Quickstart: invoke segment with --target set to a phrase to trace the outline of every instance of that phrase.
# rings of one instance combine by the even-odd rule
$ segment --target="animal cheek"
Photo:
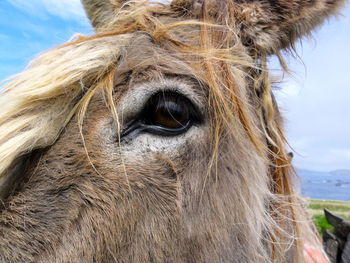
[[[204,126],[193,126],[190,130],[183,134],[176,136],[164,137],[166,136],[159,136],[146,133],[139,134],[139,135],[126,143],[121,145],[121,150],[126,157],[131,156],[137,156],[141,154],[146,155],[160,154],[174,160],[188,154],[193,149],[199,149],[203,146],[207,144],[208,133],[208,129]]]

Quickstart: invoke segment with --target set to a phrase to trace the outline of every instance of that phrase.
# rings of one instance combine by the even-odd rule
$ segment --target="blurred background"
[[[313,34],[313,38],[305,38],[296,45],[297,52],[300,57],[288,57],[288,61],[292,74],[283,76],[276,60],[271,58],[270,66],[272,75],[283,79],[275,93],[286,119],[286,130],[291,148],[294,153],[293,161],[302,180],[301,191],[304,196],[315,199],[350,201],[350,61],[350,3],[340,15],[330,20]],[[39,53],[44,51],[70,39],[75,33],[92,34],[92,29],[89,24],[79,0],[1,0],[0,5],[0,79],[4,80],[10,76],[23,70],[28,62]],[[327,205],[339,205],[342,215],[350,217],[350,203],[334,202]],[[313,207],[315,211],[321,209],[320,200],[314,200]]]

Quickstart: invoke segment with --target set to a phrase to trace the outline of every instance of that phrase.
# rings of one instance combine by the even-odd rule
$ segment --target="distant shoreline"
[[[336,170],[328,172],[333,175],[341,175],[350,176],[350,170]]]
[[[329,171],[319,171],[306,169],[300,168],[296,168],[297,173],[298,172],[302,172],[317,173],[326,174],[339,175],[350,176],[350,170],[346,169],[341,169]]]
[[[298,170],[297,172],[301,180],[300,185],[301,189],[300,190],[303,196],[309,198],[313,198],[323,200],[329,200],[350,201],[350,175],[343,175],[331,174],[328,172],[318,172],[314,171]]]
[[[311,198],[307,197],[304,199],[312,201],[331,202],[340,203],[345,203],[350,204],[350,201],[337,200],[327,199]],[[350,210],[349,211],[350,213]]]

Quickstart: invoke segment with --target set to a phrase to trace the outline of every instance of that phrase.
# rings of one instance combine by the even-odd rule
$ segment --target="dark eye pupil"
[[[166,101],[162,100],[164,101],[159,101],[155,108],[151,113],[152,115],[150,119],[153,125],[157,125],[169,128],[180,128],[186,125],[190,119],[189,112],[185,105],[182,103],[174,101]]]
[[[128,125],[123,131],[121,137],[124,138],[132,134],[134,135],[140,132],[145,132],[162,136],[175,136],[184,133],[191,128],[193,124],[197,124],[201,123],[202,118],[199,111],[189,99],[182,95],[172,91],[163,91],[152,96],[147,102],[142,111],[135,120]]]

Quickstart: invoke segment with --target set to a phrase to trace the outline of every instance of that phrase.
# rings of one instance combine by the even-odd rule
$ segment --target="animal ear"
[[[337,12],[340,7],[347,1],[343,0],[257,0],[236,1],[242,3],[237,5],[239,6],[238,13],[242,22],[241,28],[243,37],[246,37],[246,40],[251,42],[256,50],[268,54],[274,53],[281,49],[287,48],[291,45],[298,39],[308,34],[316,27],[325,21],[331,15]]]
[[[25,170],[29,167],[30,163],[30,159],[31,153],[26,155],[18,158],[7,170],[4,176],[0,177],[0,209],[1,209],[6,199],[10,194],[12,192],[13,192],[16,187],[16,186],[20,184],[21,180],[24,176]]]
[[[287,48],[293,44],[297,39],[307,34],[323,22],[326,18],[335,13],[347,0],[173,0],[172,6],[178,9],[183,8],[190,11],[193,14],[199,14],[203,2],[205,1],[210,16],[214,15],[218,17],[222,16],[224,10],[228,10],[232,15],[241,38],[244,44],[256,51],[265,54],[272,54],[277,52],[281,49]]]
[[[122,6],[126,1],[122,0],[81,0],[82,3],[89,19],[92,25],[95,29],[97,31],[107,25],[113,19],[114,15]]]
[[[326,209],[324,209],[324,213],[328,223],[334,227],[336,227],[342,224],[344,220],[340,217],[331,213],[331,212]]]

